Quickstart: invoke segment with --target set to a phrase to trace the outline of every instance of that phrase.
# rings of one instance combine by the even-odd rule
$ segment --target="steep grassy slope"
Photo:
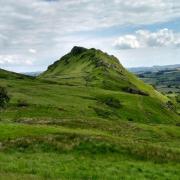
[[[163,101],[167,101],[167,98],[163,96],[158,92],[154,90],[151,86],[144,84],[142,80],[137,79],[134,75],[130,73],[122,66],[117,58],[109,55],[99,50],[93,49],[87,49],[79,47],[74,47],[71,52],[66,55],[49,67],[47,71],[43,73],[40,77],[43,78],[59,82],[59,83],[71,85],[88,86],[100,87],[106,89],[120,91],[125,91],[131,90],[138,94],[138,92],[143,94],[147,94],[153,97],[158,98]]]
[[[0,85],[7,87],[12,100],[6,109],[0,109],[0,179],[125,179],[179,179],[180,145],[180,141],[179,127],[180,119],[173,109],[173,106],[167,103],[168,99],[153,89],[152,87],[145,84],[123,68],[116,58],[98,50],[80,48],[74,47],[72,51],[54,64],[48,68],[48,70],[36,78],[0,70]]]

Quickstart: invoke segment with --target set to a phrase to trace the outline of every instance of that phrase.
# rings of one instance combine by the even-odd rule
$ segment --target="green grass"
[[[125,177],[131,179],[135,178],[138,179],[150,179],[154,178],[161,179],[167,178],[178,179],[179,175],[179,147],[180,145],[178,140],[180,136],[178,127],[171,126],[173,127],[162,125],[154,126],[150,126],[142,124],[123,123],[118,125],[116,131],[112,131],[108,121],[102,128],[104,130],[96,130],[100,128],[82,127],[83,123],[75,127],[69,124],[69,127],[40,125],[3,124],[2,122],[0,125],[0,139],[1,143],[0,162],[0,173],[4,176],[11,177],[15,179],[16,175],[29,178],[34,177],[41,178],[86,179],[120,179]]]
[[[99,179],[162,179],[168,179],[179,180],[179,171],[180,165],[171,163],[167,164],[161,164],[150,162],[145,163],[142,161],[134,160],[114,154],[104,155],[93,155],[89,156],[81,154],[71,153],[58,155],[54,153],[39,153],[27,154],[23,153],[5,154],[0,153],[1,164],[2,166],[1,171],[11,171],[9,176],[14,180],[17,176],[21,177],[27,177],[23,174],[27,174],[28,179],[32,177],[42,177],[42,179]]]
[[[36,78],[0,70],[0,85],[6,87],[11,98],[10,102],[6,109],[0,109],[0,179],[174,179],[179,179],[180,147],[180,134],[179,127],[180,119],[179,115],[165,104],[172,98],[166,97],[125,70],[115,57],[94,49],[74,48],[71,52],[48,68],[46,72]],[[133,93],[128,91],[128,87]],[[18,102],[26,102],[21,104]]]

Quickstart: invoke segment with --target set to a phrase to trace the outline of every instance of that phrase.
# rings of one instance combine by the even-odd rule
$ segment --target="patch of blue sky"
[[[74,35],[78,35],[92,37],[111,37],[128,34],[132,34],[136,31],[141,29],[146,30],[153,31],[157,31],[157,30],[166,28],[174,31],[175,32],[180,32],[180,18],[172,21],[166,22],[157,23],[146,25],[131,25],[121,26],[123,25],[114,26],[107,28],[102,28],[89,31],[82,31],[74,33],[71,34]]]

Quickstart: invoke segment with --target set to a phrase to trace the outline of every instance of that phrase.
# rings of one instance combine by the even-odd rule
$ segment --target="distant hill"
[[[42,73],[42,71],[36,71],[34,72],[23,72],[21,73],[29,76],[34,76],[35,77]]]
[[[137,76],[145,82],[152,85],[158,89],[160,91],[164,93],[169,93],[167,94],[176,93],[180,93],[180,67],[177,65],[170,65],[172,66],[168,66],[162,67],[158,69],[154,70],[155,69],[150,69],[142,71],[142,70],[136,72],[134,73],[138,75]]]
[[[180,68],[180,64],[176,64],[174,65],[169,65],[159,66],[145,67],[136,67],[128,68],[129,71],[135,73],[139,74],[138,73],[148,72],[146,71],[155,72],[166,70],[168,70]]]
[[[7,79],[5,80],[12,79],[32,79],[32,77],[24,74],[12,72],[5,70],[0,68],[0,78],[3,79]]]

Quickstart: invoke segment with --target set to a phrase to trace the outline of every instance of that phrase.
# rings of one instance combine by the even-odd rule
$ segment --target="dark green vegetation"
[[[6,88],[0,86],[0,108],[4,108],[7,104],[9,102],[10,98],[8,95]]]
[[[0,119],[0,176],[4,179],[105,179],[179,179],[180,143],[180,133],[179,128],[180,118],[176,112],[175,108],[175,102],[171,100],[157,91],[151,86],[145,84],[135,76],[124,69],[117,59],[99,50],[74,47],[70,53],[66,55],[49,67],[47,71],[35,78],[27,76],[0,70],[0,85],[6,87],[11,97],[11,101],[6,109],[1,110]]]
[[[148,71],[137,75],[139,76],[139,77],[147,83],[154,85],[158,90],[162,92],[171,94],[172,93],[180,93],[180,68],[174,68],[176,69],[164,70],[163,70],[155,72]]]

